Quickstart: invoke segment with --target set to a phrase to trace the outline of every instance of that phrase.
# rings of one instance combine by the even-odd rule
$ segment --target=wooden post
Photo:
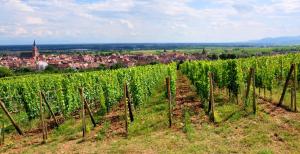
[[[46,143],[47,141],[47,136],[45,126],[44,117],[43,112],[44,114],[43,109],[43,104],[42,106],[43,102],[42,104],[43,101],[41,92],[39,93],[40,97],[40,118],[42,129],[43,138],[43,142],[41,143]]]
[[[81,87],[80,92],[80,94],[81,100],[84,105],[84,107],[87,111],[89,115],[94,126],[95,127],[96,127],[96,123],[94,119],[91,111],[85,98],[84,97],[83,90]]]
[[[4,138],[5,140],[4,135],[4,121],[2,121],[2,123],[0,131],[0,145],[4,145]]]
[[[6,143],[5,142],[5,132],[4,127],[5,129],[4,125],[4,121],[2,124],[2,144]]]
[[[291,102],[290,107],[292,111],[294,107],[294,105],[293,107],[294,103],[294,92],[293,87],[291,87],[290,92],[291,100],[290,100]]]
[[[282,57],[280,63],[281,61],[280,65],[281,63],[281,73],[280,71],[281,74],[280,79],[280,83],[282,83],[283,77],[284,76],[283,73],[283,60]]]
[[[85,109],[87,109],[89,115],[92,122],[94,126],[95,127],[96,127],[96,123],[92,113],[90,109],[86,100],[85,98],[84,101],[85,102],[83,102],[85,106]]]
[[[169,119],[169,126],[171,129],[172,125],[172,98],[171,94],[170,81],[170,77],[167,77],[166,80],[167,89],[168,99],[169,104],[168,105],[169,111],[168,115]]]
[[[256,93],[255,89],[256,91],[255,82],[255,70],[253,67],[252,76],[253,83],[252,81],[253,93],[253,112],[255,115],[257,110],[256,97]]]
[[[291,81],[292,79],[292,84],[290,89],[291,97],[291,101],[290,108],[292,112],[295,108],[296,103],[295,105],[296,99],[295,97],[296,93],[296,84],[295,86],[296,78],[296,70],[295,68],[293,75],[292,73]]]
[[[297,112],[297,81],[298,83],[297,78],[297,72],[298,68],[296,64],[294,70],[294,83],[293,81],[294,87],[294,111]]]
[[[253,68],[250,68],[249,77],[248,78],[246,92],[245,96],[245,100],[244,104],[245,102],[245,108],[247,106],[249,94],[250,93],[251,81],[252,77],[253,79]]]
[[[45,130],[45,135],[47,140],[48,138],[48,124],[46,119],[46,122],[44,117]],[[44,104],[42,104],[43,106],[43,110],[44,108],[43,115],[46,111],[46,110],[44,106]]]
[[[17,131],[20,135],[24,135],[24,134],[20,128],[14,120],[6,108],[3,102],[0,100],[0,105],[3,110],[7,116],[10,120],[11,122],[14,126]]]
[[[46,99],[45,95],[42,91],[41,94],[46,105],[51,114],[52,118],[53,117],[56,127],[59,127],[59,125],[55,116],[55,115],[50,106]]]
[[[84,100],[85,102],[83,94],[83,88],[79,88],[80,94],[82,105],[82,126],[83,136],[83,140],[85,140],[86,133],[86,129],[85,114],[85,105]]]
[[[125,82],[126,88],[126,95],[129,112],[130,120],[132,123],[134,121],[134,117],[133,114],[131,101],[129,93],[127,84]]]
[[[210,109],[209,116],[211,121],[214,122],[215,122],[214,109],[214,98],[213,94],[214,96],[213,87],[213,75],[210,71],[209,75],[210,83]]]
[[[288,86],[289,81],[293,72],[295,68],[295,64],[292,64],[290,68],[290,70],[286,79],[286,80],[281,96],[279,102],[277,106],[281,106],[283,102],[284,97]]]
[[[209,98],[208,111],[208,115],[211,111],[212,102],[211,104],[212,97],[211,99],[212,94],[211,96],[211,90],[209,93]],[[209,77],[210,79],[210,75],[209,73]],[[231,98],[231,96],[228,97]],[[211,87],[210,86],[210,88],[211,88]]]
[[[123,96],[124,106],[124,113],[125,127],[125,134],[127,138],[128,135],[128,124],[127,109],[127,104],[126,89],[126,83],[124,83],[124,87],[123,92],[124,92]]]
[[[290,101],[291,101],[290,104],[291,102],[290,106],[291,112],[294,108],[294,77],[295,79],[294,72],[291,76],[292,84],[290,88],[290,98],[291,96]]]

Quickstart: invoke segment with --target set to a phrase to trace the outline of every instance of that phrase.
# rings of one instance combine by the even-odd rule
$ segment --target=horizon
[[[32,45],[35,40],[37,45],[99,45],[118,44],[205,44],[235,44],[248,45],[255,44],[262,45],[265,43],[259,43],[255,41],[260,41],[266,39],[270,39],[287,38],[300,37],[300,36],[296,36],[292,35],[294,36],[285,36],[271,37],[259,38],[251,40],[242,41],[230,42],[102,42],[96,43],[98,42],[71,42],[67,43],[63,42],[57,43],[50,43],[52,42],[46,43],[39,43],[39,41],[35,39],[33,39],[31,43],[17,44],[1,44],[1,42],[0,41],[0,46],[25,46]],[[287,44],[290,45],[300,45],[298,44]],[[280,44],[283,45],[288,45],[286,44]],[[275,44],[273,45],[277,45],[279,44]]]
[[[5,0],[0,7],[0,45],[24,45],[31,44],[35,38],[39,44],[51,45],[49,44],[103,44],[158,43],[235,43],[246,42],[258,39],[291,36],[300,36],[299,25],[300,27],[300,21],[296,20],[300,17],[300,1],[296,0],[270,0],[262,2],[257,0],[246,0],[242,2],[235,0],[214,1],[204,0],[168,0],[164,1],[154,0],[145,1],[135,0],[78,0],[50,1],[28,0],[24,1],[16,0]]]

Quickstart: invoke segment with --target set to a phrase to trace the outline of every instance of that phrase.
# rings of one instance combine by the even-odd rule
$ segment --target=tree
[[[211,60],[218,60],[219,58],[220,57],[216,54],[212,54],[208,55],[208,58]]]
[[[31,73],[35,71],[31,69],[26,67],[20,67],[22,68],[18,68],[14,70],[14,73],[18,74],[22,74]]]
[[[123,63],[117,62],[119,63],[114,64],[109,68],[111,69],[117,69],[126,67]]]
[[[218,57],[221,57],[219,58],[223,60],[230,59],[236,59],[237,57],[237,55],[236,54],[232,54],[226,53],[228,54],[223,53]]]
[[[6,77],[14,75],[13,74],[13,72],[8,68],[4,67],[0,67],[0,77]]]
[[[203,48],[202,53],[202,55],[206,55],[207,53],[205,49],[206,48]]]
[[[155,65],[161,63],[158,61],[152,61],[148,64],[153,65]]]
[[[103,64],[99,64],[98,69],[99,70],[106,70],[107,69],[105,65]]]
[[[78,72],[78,70],[74,68],[67,68],[62,71],[65,73],[71,73]]]
[[[59,72],[58,68],[52,65],[48,65],[45,69],[44,72],[48,72],[50,73],[57,72],[55,73]]]

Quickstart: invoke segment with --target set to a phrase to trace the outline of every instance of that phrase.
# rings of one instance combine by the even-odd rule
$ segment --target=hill
[[[249,43],[261,44],[266,45],[300,45],[300,36],[285,36],[281,37],[264,38],[259,40],[249,41]]]

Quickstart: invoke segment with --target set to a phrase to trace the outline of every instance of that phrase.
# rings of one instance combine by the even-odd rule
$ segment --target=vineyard
[[[209,72],[211,72],[213,76],[211,80],[217,92],[228,96],[222,97],[227,99],[227,102],[236,102],[237,105],[242,104],[244,109],[252,108],[254,113],[256,109],[256,96],[265,100],[274,101],[279,105],[293,111],[297,111],[296,99],[297,81],[300,79],[298,66],[300,61],[300,54],[290,54],[288,55],[284,55],[269,57],[256,57],[243,59],[231,60],[205,61],[198,61],[186,62],[181,65],[181,71],[188,76],[197,89],[197,91],[203,102],[210,102],[210,92],[211,88],[210,85]],[[283,100],[285,94],[288,87],[290,87],[291,95],[291,100],[287,101]],[[252,98],[253,105],[250,105],[249,93],[251,88],[254,94]],[[281,90],[284,91],[280,98],[277,98],[274,91],[281,94]],[[254,86],[250,87],[251,81],[254,80]],[[210,103],[205,103],[206,106],[210,106]],[[220,120],[226,118],[220,116]],[[267,97],[266,91],[270,94]],[[256,72],[250,72],[251,69]],[[211,107],[205,107],[209,110]],[[253,78],[251,73],[255,76]],[[223,104],[224,100],[220,103]]]
[[[28,123],[41,116],[40,107],[41,93],[44,95],[45,101],[49,102],[50,109],[54,115],[61,115],[67,118],[75,114],[78,114],[82,106],[82,102],[79,90],[83,88],[83,97],[88,103],[89,108],[94,111],[95,109],[100,115],[104,115],[110,111],[111,107],[115,106],[122,101],[123,95],[123,86],[125,83],[128,87],[133,106],[136,108],[144,104],[155,88],[164,83],[166,77],[171,75],[171,85],[172,93],[175,94],[175,81],[176,79],[175,64],[171,64],[169,65],[160,65],[139,67],[128,69],[123,69],[108,71],[104,71],[85,73],[61,74],[32,75],[12,78],[5,78],[1,80],[0,89],[0,97],[9,112],[13,113],[13,117],[17,118],[18,123]],[[5,125],[9,125],[9,121],[2,121]],[[4,117],[4,113],[0,111],[2,119]]]
[[[98,142],[102,143],[100,149],[108,153],[124,153],[128,152],[159,153],[177,152],[182,153],[205,152],[230,153],[234,152],[267,153],[277,150],[284,153],[299,151],[300,119],[297,109],[298,81],[300,77],[300,54],[289,54],[267,57],[258,57],[230,60],[202,61],[187,61],[179,65],[174,64],[142,66],[133,68],[82,73],[32,75],[1,79],[0,86],[0,97],[3,104],[12,117],[24,132],[24,138],[34,138],[25,134],[43,134],[43,140],[48,140],[43,129],[50,127],[51,136],[50,143],[45,144],[42,149],[47,150],[47,146],[55,147],[53,151],[67,147],[63,146],[58,149],[55,140],[60,140],[59,144],[67,142],[86,150],[91,150],[90,146],[97,150]],[[14,132],[14,127],[9,119],[1,109],[0,113],[2,126],[7,134]],[[52,118],[57,118],[56,129],[49,126]],[[94,126],[84,120],[86,110]],[[117,133],[126,131],[126,135],[120,139]],[[86,142],[81,144],[80,140],[82,131]],[[145,151],[137,149],[136,145],[145,149],[149,149],[153,151]],[[70,139],[70,133],[78,134]],[[270,149],[265,149],[265,144],[270,145]],[[68,138],[60,141],[61,136]],[[41,141],[41,136],[34,140]],[[29,153],[35,151],[29,148]],[[85,131],[89,132],[86,138]],[[106,136],[108,141],[102,139]],[[167,147],[162,146],[165,143]]]

